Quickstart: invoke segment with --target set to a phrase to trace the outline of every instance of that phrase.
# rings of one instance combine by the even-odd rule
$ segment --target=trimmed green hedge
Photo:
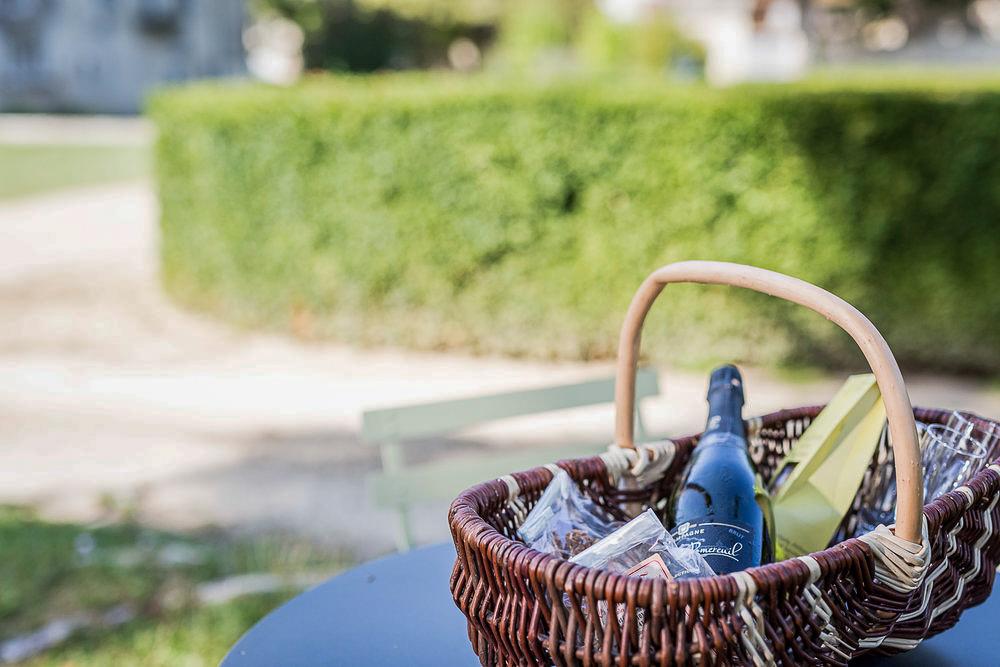
[[[540,86],[423,75],[313,80],[291,90],[249,86],[198,86],[159,94],[150,107],[161,134],[157,149],[165,283],[179,300],[242,322],[344,340],[563,358],[611,357],[627,302],[643,277],[661,263],[694,258],[740,261],[786,272],[829,288],[866,311],[907,366],[972,371],[1000,370],[1000,86],[989,82],[888,87],[836,83],[712,90],[595,82]],[[720,358],[856,366],[860,358],[847,336],[817,316],[767,297],[732,289],[680,286],[667,289],[647,323],[643,349],[655,358],[698,364]]]

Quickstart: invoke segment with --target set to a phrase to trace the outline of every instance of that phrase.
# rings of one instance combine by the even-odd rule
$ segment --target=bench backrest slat
[[[579,407],[610,403],[614,400],[614,377],[575,384],[510,392],[477,397],[367,411],[363,413],[362,440],[368,443],[375,444],[449,434],[470,427],[499,420]],[[657,395],[659,391],[656,369],[644,368],[639,370],[636,379],[636,400]]]

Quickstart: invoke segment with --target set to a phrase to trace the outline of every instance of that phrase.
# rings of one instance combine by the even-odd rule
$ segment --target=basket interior
[[[640,504],[643,508],[652,508],[667,526],[667,506],[677,481],[698,441],[698,435],[673,440],[678,447],[675,459],[660,481],[641,489],[622,489],[611,486],[603,472],[603,465],[597,457],[559,461],[589,496],[618,518],[627,519],[626,505]],[[778,412],[759,418],[760,428],[754,428],[754,420],[748,421],[749,454],[767,486],[770,482],[777,467],[822,408],[816,406]],[[852,504],[830,543],[835,544],[854,534],[859,510],[873,503],[870,490],[878,487],[885,476],[894,476],[894,461],[889,439],[883,435]],[[483,518],[506,537],[516,540],[516,521],[512,513],[498,505],[497,511],[484,513]],[[530,511],[546,486],[535,478],[519,479],[523,500]],[[917,409],[915,413],[918,420],[926,424],[946,423],[952,412],[941,410]],[[998,458],[1000,448],[995,443],[985,461],[990,462]],[[965,415],[985,424],[989,421],[972,415]]]

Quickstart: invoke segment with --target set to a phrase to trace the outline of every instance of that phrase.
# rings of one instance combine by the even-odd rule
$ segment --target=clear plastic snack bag
[[[569,560],[573,563],[606,570],[616,573],[645,578],[679,579],[714,575],[714,572],[702,556],[693,548],[679,547],[652,510],[648,509],[618,530]],[[602,624],[607,624],[607,602],[599,601],[597,607]],[[616,613],[619,624],[624,623],[626,606],[618,603]],[[641,632],[644,621],[644,611],[639,608],[636,612],[637,631]],[[569,605],[569,599],[564,596],[564,604]]]
[[[624,525],[622,521],[615,520],[607,511],[581,491],[567,472],[560,470],[553,478],[518,530],[518,536],[529,546],[539,551],[567,559],[582,552]]]
[[[652,510],[648,509],[616,531],[570,559],[572,563],[633,576],[658,576],[668,579],[679,579],[714,575],[713,571],[703,557],[693,548],[679,547]]]

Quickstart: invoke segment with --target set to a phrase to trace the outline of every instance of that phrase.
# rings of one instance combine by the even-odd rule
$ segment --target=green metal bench
[[[580,407],[614,403],[614,381],[614,377],[581,383],[367,411],[363,413],[362,441],[379,449],[383,469],[369,480],[376,507],[396,509],[398,516],[397,547],[401,552],[409,549],[412,542],[408,508],[415,502],[454,498],[463,489],[477,482],[560,459],[598,453],[607,447],[607,442],[550,447],[484,456],[460,457],[407,467],[403,451],[405,443],[416,444],[413,440],[440,437],[489,422]],[[636,434],[640,441],[648,440],[639,405],[640,400],[660,394],[655,369],[645,368],[639,371],[636,384]]]

